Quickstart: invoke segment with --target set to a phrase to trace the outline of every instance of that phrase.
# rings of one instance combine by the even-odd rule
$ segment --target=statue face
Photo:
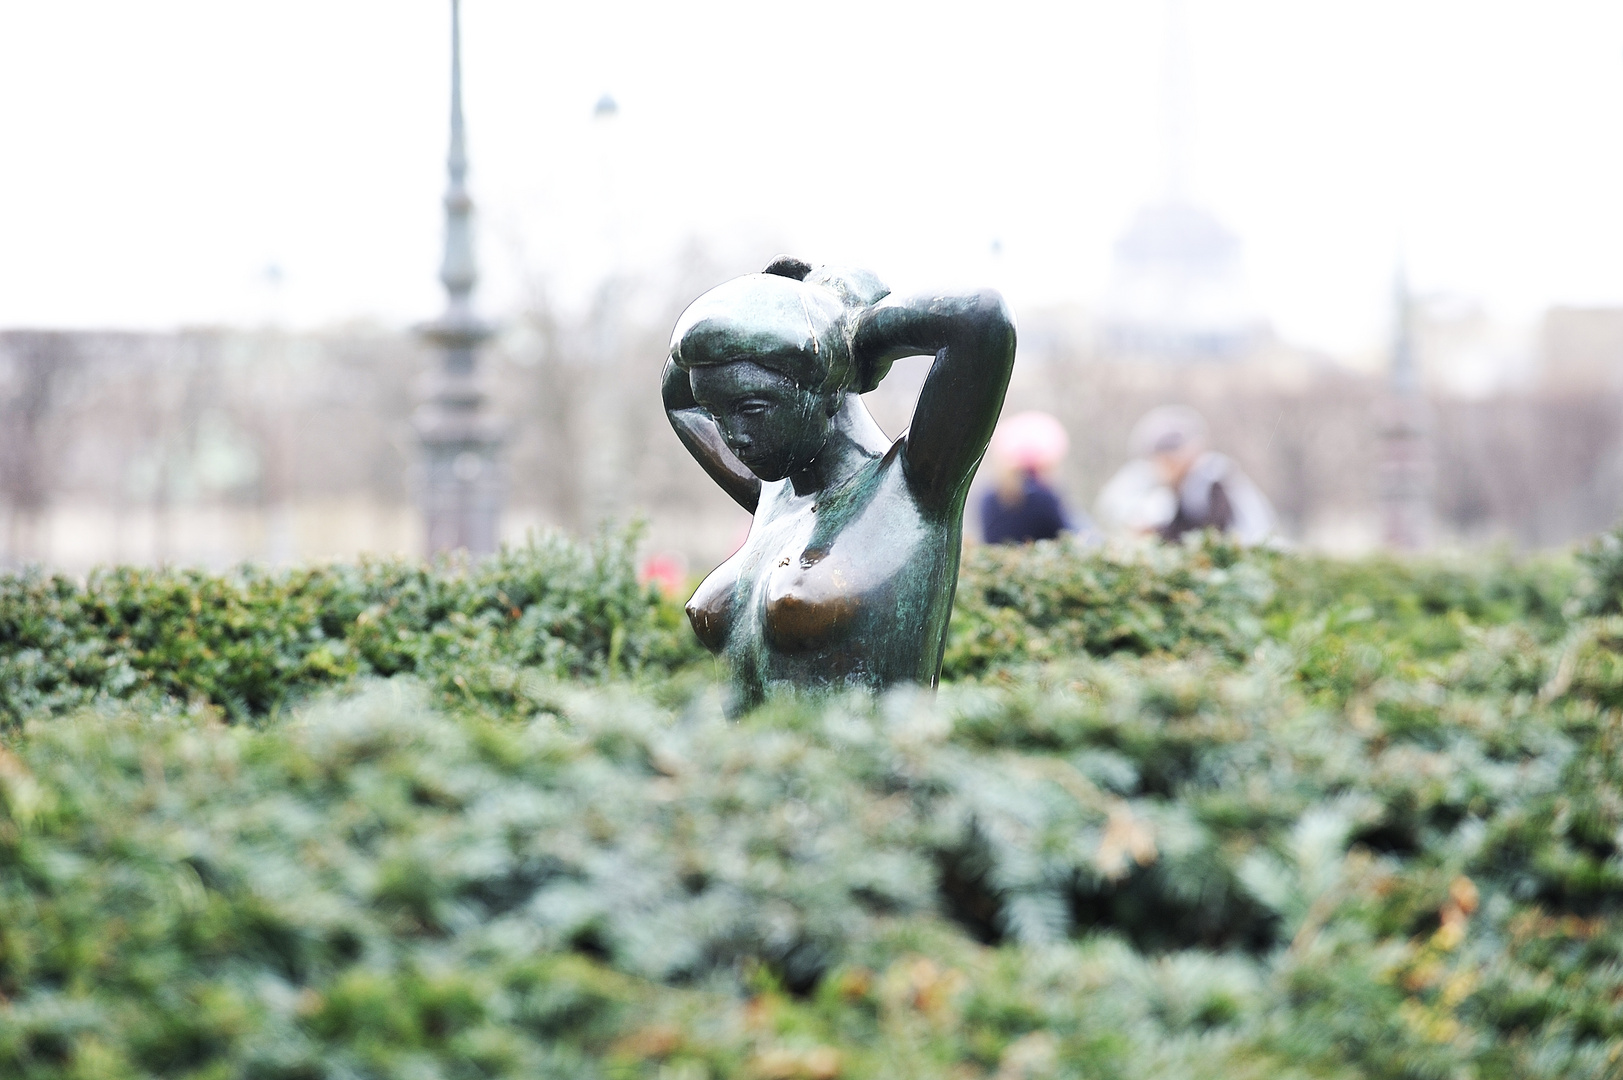
[[[747,359],[696,368],[689,372],[694,399],[712,415],[728,448],[752,472],[763,481],[781,481],[811,463],[821,451],[828,438],[833,410],[830,396],[800,387],[788,377]]]

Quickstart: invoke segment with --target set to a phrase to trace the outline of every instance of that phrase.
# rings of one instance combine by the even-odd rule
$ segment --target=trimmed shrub
[[[0,752],[0,1076],[877,1078],[882,1077],[1615,1077],[1623,1049],[1623,622],[1566,602],[1575,573],[1564,561],[1342,564],[1202,543],[1090,555],[1059,545],[971,553],[961,584],[956,663],[940,692],[776,700],[735,723],[722,719],[713,666],[697,663],[678,611],[636,588],[627,549],[560,547],[480,568],[333,568],[277,577],[153,575],[113,590],[114,573],[6,608],[60,682],[37,682]],[[132,676],[67,679],[81,655],[120,658]],[[141,600],[99,615],[113,595]]]
[[[1094,552],[1067,538],[1021,546],[976,546],[965,553],[942,676],[949,679],[981,674],[995,668],[1084,654],[1214,652],[1237,660],[1250,652],[1263,637],[1262,611],[1273,591],[1268,553],[1248,552],[1220,538],[1207,537],[1180,547],[1145,544]]]
[[[233,574],[118,568],[94,572],[86,581],[34,573],[0,579],[0,727],[94,702],[140,694],[206,702],[234,720],[267,716],[311,690],[367,675],[417,674],[449,696],[511,703],[511,685],[519,669],[588,678],[678,666],[702,655],[678,608],[637,583],[633,559],[636,534],[606,534],[589,546],[551,534],[477,564],[374,561],[273,572],[246,567]]]

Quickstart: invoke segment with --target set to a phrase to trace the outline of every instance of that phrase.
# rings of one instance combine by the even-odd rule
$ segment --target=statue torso
[[[905,435],[882,457],[873,459],[840,485],[814,496],[797,496],[787,481],[765,485],[745,546],[705,580],[688,604],[688,615],[701,642],[727,658],[744,705],[760,699],[773,684],[882,687],[903,681],[931,685],[937,678],[951,607],[961,544],[962,501],[947,514],[925,514],[910,491],[901,463]]]

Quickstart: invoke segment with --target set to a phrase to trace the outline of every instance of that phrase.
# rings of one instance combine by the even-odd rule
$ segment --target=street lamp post
[[[439,318],[419,328],[422,337],[441,351],[441,364],[428,380],[424,400],[414,419],[423,450],[422,500],[429,552],[463,549],[478,556],[494,551],[505,485],[498,456],[504,437],[504,424],[492,413],[477,371],[477,352],[494,330],[474,313],[470,298],[478,278],[471,221],[473,205],[465,184],[467,165],[461,95],[459,0],[452,0],[451,126],[448,159],[449,184],[443,199],[446,213],[444,254],[439,277],[447,292],[447,307]]]

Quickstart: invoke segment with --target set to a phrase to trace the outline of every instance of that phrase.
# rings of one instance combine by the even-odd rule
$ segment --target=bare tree
[[[9,510],[5,560],[13,565],[45,556],[40,529],[52,488],[54,456],[50,444],[50,420],[64,386],[75,367],[76,351],[73,335],[61,332],[26,331],[9,333],[0,338],[0,416],[0,486]]]

